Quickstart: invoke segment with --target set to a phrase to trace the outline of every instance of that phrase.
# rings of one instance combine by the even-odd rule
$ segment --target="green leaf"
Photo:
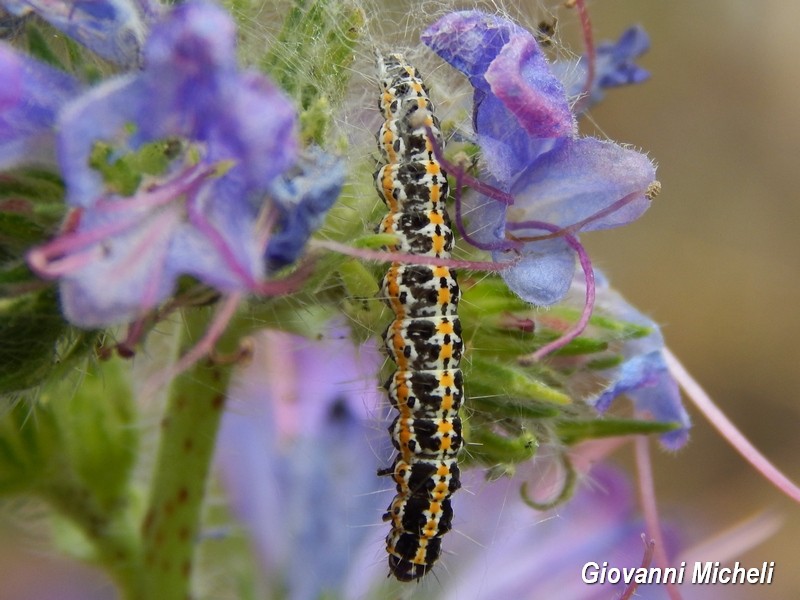
[[[506,364],[499,361],[487,360],[477,356],[473,356],[471,361],[464,364],[465,375],[469,383],[469,390],[470,398],[492,398],[497,397],[514,399],[515,404],[519,404],[519,399],[527,399],[550,404],[565,405],[571,404],[572,400],[569,395],[549,385],[542,379],[535,376],[530,371],[512,364]]]
[[[529,432],[524,432],[517,436],[505,436],[497,433],[485,427],[470,428],[468,438],[470,453],[476,461],[489,465],[502,464],[516,464],[531,459],[536,453],[538,446],[535,436]]]
[[[28,23],[26,32],[28,37],[28,50],[32,56],[60,70],[65,70],[64,65],[56,54],[40,28],[32,23]]]
[[[84,366],[72,370],[69,377],[54,377],[44,385],[36,400],[13,402],[0,417],[0,495],[23,494],[39,496],[55,509],[58,518],[54,520],[56,541],[69,544],[64,550],[106,566],[119,582],[129,583],[131,571],[136,568],[140,508],[130,481],[138,446],[138,431],[129,386],[123,375],[122,360]]]
[[[38,201],[33,204],[33,209],[37,210],[39,205],[42,201],[59,202],[63,199],[64,189],[63,183],[58,174],[44,169],[26,168],[0,174],[0,200],[10,199],[15,200],[21,198]],[[9,210],[6,206],[5,210]]]
[[[469,301],[460,304],[460,311],[465,319],[484,319],[488,316],[509,313],[529,312],[533,309],[530,304],[522,300],[510,291],[503,280],[497,275],[483,277],[480,281],[464,281],[463,290],[464,298]]]
[[[0,174],[0,264],[23,260],[25,254],[30,247],[46,240],[62,220],[65,212],[63,184],[58,176],[48,171],[39,169],[22,169]]]
[[[46,476],[53,459],[58,453],[59,432],[57,423],[51,411],[42,408],[36,403],[32,404],[23,400],[15,400],[4,406],[0,406],[0,478],[0,496],[28,492],[35,488]]]
[[[136,413],[131,390],[131,385],[125,370],[126,363],[120,358],[92,364],[81,377],[77,387],[69,381],[43,393],[41,401],[48,402],[59,423],[64,443],[64,458],[79,485],[90,492],[101,510],[109,514],[113,513],[124,500],[128,492],[128,485],[137,452],[138,442],[138,431],[135,421]]]
[[[22,286],[22,284],[31,284],[35,279],[28,266],[18,260],[13,262],[0,265],[0,295],[15,296],[13,290]],[[3,342],[0,342],[1,347]]]
[[[564,420],[556,423],[556,431],[559,438],[566,444],[571,445],[589,439],[634,435],[651,434],[662,434],[682,428],[680,423],[648,421],[633,419],[611,418],[597,418],[589,420]]]
[[[553,355],[562,356],[575,356],[598,353],[608,349],[608,342],[590,337],[579,337],[569,342],[568,344],[554,352]],[[556,340],[558,336],[541,336],[538,341],[542,347],[550,341]]]
[[[612,368],[620,365],[624,360],[624,356],[617,354],[594,359],[586,363],[586,368],[593,370],[603,370]]]
[[[4,262],[15,259],[20,258],[28,248],[44,240],[47,233],[41,225],[27,215],[14,212],[0,212],[0,261]]]
[[[338,266],[338,273],[347,291],[347,298],[344,302],[345,313],[352,319],[353,323],[359,325],[358,332],[364,332],[364,336],[370,336],[376,331],[380,331],[390,320],[390,312],[383,302],[378,300],[379,288],[374,276],[361,262],[351,259],[346,259]],[[362,335],[361,342],[365,339]]]
[[[61,315],[56,293],[52,287],[41,292],[29,294],[17,299],[0,301],[0,395],[27,389],[41,384],[59,358],[58,342],[72,330]]]
[[[563,413],[558,407],[551,404],[505,396],[474,396],[475,389],[474,382],[469,381],[470,396],[468,401],[470,409],[488,414],[495,418],[507,418],[516,420],[527,419],[551,419],[559,416]]]
[[[387,233],[378,233],[362,236],[353,242],[353,246],[357,248],[380,249],[397,244],[399,239],[397,234]]]

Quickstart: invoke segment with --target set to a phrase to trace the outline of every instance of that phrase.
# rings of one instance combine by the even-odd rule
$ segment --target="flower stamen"
[[[585,0],[572,0],[570,4],[576,7],[581,24],[581,29],[586,52],[587,69],[586,78],[581,96],[574,109],[576,113],[582,111],[589,102],[596,75],[596,62],[597,57],[596,48],[593,38],[592,26],[587,6]]]
[[[579,242],[577,237],[566,232],[563,237],[566,242],[576,253],[584,275],[585,287],[585,300],[580,318],[572,328],[555,340],[543,346],[529,355],[518,358],[518,362],[523,365],[529,365],[537,362],[549,354],[565,346],[570,342],[580,336],[587,327],[594,308],[596,297],[596,287],[594,273],[590,258],[584,246]],[[519,223],[507,223],[507,227],[512,230],[519,228],[533,228],[554,231],[559,229],[556,225],[537,221],[527,221]]]
[[[751,443],[736,427],[716,405],[711,398],[674,355],[665,347],[663,351],[665,360],[670,372],[688,397],[726,441],[766,479],[787,496],[796,502],[800,503],[800,488],[786,476],[762,454]]]
[[[644,514],[648,537],[655,542],[654,554],[657,565],[663,569],[668,567],[670,563],[665,550],[663,531],[657,505],[652,467],[649,450],[649,438],[642,436],[637,436],[635,440],[635,455],[638,477],[640,499]],[[666,591],[671,600],[681,600],[681,595],[678,589],[674,584],[666,582]]]

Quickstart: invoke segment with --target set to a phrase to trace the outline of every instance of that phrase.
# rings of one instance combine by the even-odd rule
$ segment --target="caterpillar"
[[[459,366],[463,348],[460,323],[457,313],[460,292],[455,273],[445,266],[392,263],[381,283],[381,296],[395,314],[384,335],[385,348],[397,367],[385,385],[391,405],[399,413],[388,429],[397,453],[392,466],[377,473],[393,477],[397,493],[382,519],[392,525],[386,541],[390,573],[401,581],[416,581],[426,574],[441,554],[441,537],[451,529],[453,514],[450,497],[460,486],[457,456],[462,445],[459,409],[463,400],[463,377]],[[377,135],[379,149],[385,162],[374,175],[376,188],[388,211],[377,230],[396,235],[397,241],[389,250],[448,259],[453,245],[453,235],[445,205],[448,194],[447,176],[434,155],[434,143],[443,146],[442,134],[427,89],[415,68],[407,63],[401,54],[378,56],[379,77],[382,89],[378,107],[385,119]]]

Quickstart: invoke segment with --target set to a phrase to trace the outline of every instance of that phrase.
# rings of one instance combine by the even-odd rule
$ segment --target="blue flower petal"
[[[464,216],[480,248],[491,248],[507,241],[505,228],[513,229],[514,235],[522,238],[540,235],[542,222],[555,227],[572,227],[571,233],[621,226],[639,217],[650,206],[648,192],[655,177],[655,168],[645,155],[609,142],[578,137],[566,92],[537,45],[534,36],[505,18],[476,11],[449,13],[427,29],[421,38],[440,56],[468,76],[474,88],[474,124],[483,161],[491,177],[491,184],[514,197],[513,206],[495,210],[487,209],[487,198],[466,198]],[[574,257],[564,241],[541,240],[524,243],[520,264],[501,273],[510,287],[524,298],[539,304],[551,304],[561,299],[570,287],[574,270]],[[603,82],[620,81],[625,73],[636,79],[638,71],[630,67],[630,59],[647,45],[640,32],[627,33],[616,46],[603,49]],[[495,252],[495,260],[509,258],[505,253]]]
[[[483,78],[491,63],[513,36],[527,34],[523,28],[504,18],[479,11],[473,10],[449,13],[425,30],[421,37],[422,41],[438,54],[443,59],[469,77],[472,84],[475,88],[485,91],[489,91],[489,86]]]
[[[605,412],[615,397],[626,394],[634,403],[638,412],[649,413],[656,421],[681,423],[681,429],[662,435],[661,442],[668,449],[677,450],[688,441],[688,430],[690,426],[690,419],[682,404],[678,386],[670,374],[661,352],[656,351],[643,355],[637,355],[625,361],[619,368],[611,384],[597,399],[595,405],[598,411]]]
[[[514,221],[538,220],[562,227],[574,225],[609,207],[619,200],[635,194],[625,205],[601,218],[593,219],[578,230],[587,231],[621,226],[639,218],[651,204],[646,192],[655,178],[655,167],[645,155],[614,143],[601,141],[594,138],[566,139],[531,164],[516,180],[511,191],[515,198]]]
[[[175,273],[167,271],[167,258],[175,230],[181,226],[182,216],[179,207],[173,206],[148,216],[144,210],[134,207],[109,211],[86,211],[82,216],[77,233],[90,233],[111,223],[132,223],[126,230],[73,254],[73,258],[86,256],[91,261],[89,265],[66,274],[60,281],[60,294],[62,309],[67,320],[82,328],[99,328],[113,323],[128,322],[140,316],[142,310],[160,304],[172,291]]]
[[[54,163],[54,127],[58,112],[65,103],[80,91],[79,83],[69,75],[22,55],[10,46],[0,41],[0,71],[3,81],[0,87],[0,169],[7,169],[24,162]]]
[[[475,242],[490,247],[495,246],[500,241],[504,240],[506,217],[506,207],[497,201],[477,193],[471,191],[462,198],[462,212],[468,233]]]
[[[633,25],[622,34],[617,42],[602,42],[596,46],[595,78],[589,91],[589,102],[582,105],[583,110],[601,101],[605,94],[605,89],[626,85],[642,83],[650,77],[649,72],[636,64],[635,60],[649,49],[650,43],[649,37],[643,28]],[[553,70],[565,87],[570,98],[576,98],[584,93],[587,75],[587,61],[585,56],[577,60],[566,60],[553,63]]]
[[[446,15],[423,33],[422,40],[444,59],[468,76],[475,89],[473,121],[487,168],[503,189],[507,190],[516,174],[538,157],[550,145],[546,139],[574,134],[575,126],[563,89],[558,81],[551,73],[547,62],[530,33],[508,20],[478,11],[463,11]]]
[[[264,269],[262,254],[263,247],[257,227],[258,208],[245,200],[245,190],[234,182],[218,181],[190,200],[205,223],[199,224],[191,219],[176,229],[167,259],[167,266],[173,278],[181,274],[191,275],[222,291],[246,290],[263,277]]]
[[[650,44],[649,36],[641,26],[632,26],[624,32],[616,43],[608,42],[599,44],[597,48],[598,62],[597,68],[598,74],[598,84],[601,89],[631,84],[637,84],[649,79],[649,72],[633,62],[649,50]]]
[[[531,34],[525,32],[511,38],[490,65],[485,75],[486,80],[490,85],[492,92],[516,118],[520,126],[533,138],[553,138],[571,136],[575,131],[574,119],[570,111],[562,85],[552,73],[550,67]]]
[[[264,187],[295,161],[296,145],[294,138],[295,118],[293,105],[276,86],[258,73],[240,73],[236,61],[234,24],[226,13],[212,4],[194,2],[177,6],[165,20],[154,25],[145,49],[146,65],[142,72],[127,79],[118,78],[100,86],[82,100],[86,112],[103,111],[102,123],[94,123],[84,115],[83,129],[76,130],[63,158],[81,165],[96,139],[118,139],[124,124],[132,123],[135,127],[126,143],[133,150],[148,142],[173,136],[207,143],[205,158],[211,161],[235,160],[248,168],[243,176],[249,185]],[[91,190],[87,189],[79,192],[91,195]],[[129,83],[132,87],[122,90]]]
[[[344,163],[335,157],[324,153],[317,147],[302,156],[296,168],[286,176],[279,179],[272,188],[271,195],[281,213],[278,225],[279,231],[273,233],[268,242],[266,255],[270,269],[276,269],[296,261],[311,234],[322,225],[325,215],[338,196],[344,181],[345,174]]]
[[[140,105],[147,104],[146,91],[140,79],[130,75],[111,80],[86,92],[67,105],[59,115],[58,157],[67,190],[67,201],[71,206],[90,207],[104,192],[104,183],[100,173],[89,167],[90,154],[98,141],[121,142],[120,138],[125,134],[125,125],[134,122]]]
[[[596,271],[597,297],[598,308],[614,318],[644,326],[650,329],[651,333],[645,337],[627,341],[621,351],[625,359],[621,365],[609,371],[609,383],[604,391],[590,402],[601,412],[605,412],[617,396],[625,395],[633,401],[637,412],[649,413],[655,420],[681,423],[681,429],[660,436],[661,443],[668,449],[677,450],[687,442],[691,419],[683,406],[677,384],[670,374],[663,355],[664,339],[657,324],[632,306],[620,295],[609,288],[607,280],[600,271]]]
[[[101,56],[123,66],[132,67],[139,63],[141,49],[146,33],[146,27],[139,5],[131,0],[3,0],[2,4],[10,13],[20,16],[34,12],[54,26]]]
[[[502,278],[511,290],[524,300],[538,306],[547,306],[556,303],[566,295],[570,287],[575,269],[575,254],[562,237],[526,244],[522,252],[522,257],[516,264],[502,272]],[[510,260],[515,256],[511,253],[494,252],[493,256],[496,261]]]

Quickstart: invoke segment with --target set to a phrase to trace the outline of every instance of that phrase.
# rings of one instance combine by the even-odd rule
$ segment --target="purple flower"
[[[633,26],[626,30],[616,42],[602,42],[597,45],[596,52],[595,76],[590,89],[588,101],[581,106],[583,110],[603,100],[606,89],[632,84],[641,83],[649,79],[649,72],[636,64],[635,60],[649,50],[650,44],[649,36],[641,26]],[[552,64],[553,71],[566,89],[568,97],[575,99],[585,92],[587,73],[587,60],[585,56],[577,60],[559,60]]]
[[[264,331],[259,337],[253,363],[233,389],[231,409],[224,417],[218,445],[218,462],[236,514],[252,536],[265,579],[272,589],[285,588],[287,598],[312,599],[342,588],[349,574],[354,554],[366,543],[378,557],[385,531],[380,525],[380,515],[392,496],[388,483],[383,493],[374,493],[380,483],[375,474],[379,459],[390,456],[390,443],[383,427],[378,424],[375,416],[384,400],[375,377],[383,358],[374,344],[355,349],[344,326],[332,326],[320,342],[277,331]],[[383,559],[374,566],[379,572],[386,565]]]
[[[401,584],[388,582],[383,543],[388,527],[379,520],[393,494],[392,484],[375,478],[375,468],[390,463],[392,450],[385,432],[386,399],[378,392],[374,375],[383,358],[373,345],[354,347],[344,327],[337,326],[326,332],[321,342],[269,330],[260,337],[253,363],[235,385],[229,412],[225,414],[218,449],[218,464],[235,513],[252,538],[269,589],[281,589],[288,599],[311,599],[326,595],[345,598],[384,598],[398,595]],[[640,565],[644,550],[640,535],[645,529],[634,513],[631,490],[623,475],[609,467],[595,467],[571,502],[548,513],[537,512],[522,502],[519,489],[522,480],[536,481],[542,474],[530,463],[519,467],[517,477],[487,482],[479,469],[462,471],[463,487],[471,492],[455,498],[454,532],[446,540],[444,556],[423,589],[440,598],[608,598],[621,587],[582,584],[581,567],[590,560],[626,568]],[[641,591],[645,598],[662,597],[663,589]]]
[[[8,169],[22,163],[36,163],[51,164],[55,161],[54,144],[54,127],[59,109],[79,92],[79,83],[69,75],[22,55],[5,43],[0,42],[0,70],[3,80],[0,90],[0,169]]]
[[[607,373],[609,380],[606,388],[595,398],[588,401],[601,412],[605,412],[617,396],[625,395],[633,401],[637,411],[651,415],[655,421],[681,423],[680,429],[664,434],[660,438],[663,445],[670,450],[677,450],[688,441],[688,433],[691,426],[690,417],[683,406],[678,386],[668,369],[663,352],[665,346],[663,337],[657,324],[637,310],[609,287],[607,280],[600,273],[596,272],[598,310],[620,321],[641,325],[648,328],[651,333],[645,337],[627,341],[621,351],[625,359],[622,364]]]
[[[578,137],[567,94],[530,33],[504,18],[476,11],[449,13],[424,32],[422,40],[443,58],[468,76],[474,88],[473,123],[491,184],[510,195],[514,204],[508,207],[480,194],[470,194],[465,201],[464,213],[470,221],[470,236],[481,247],[494,250],[495,260],[510,260],[516,251],[522,255],[515,266],[502,272],[509,287],[527,301],[541,305],[550,305],[563,298],[569,288],[575,267],[574,253],[564,236],[536,239],[556,229],[568,228],[570,234],[625,225],[639,217],[650,206],[649,190],[655,179],[655,167],[645,155],[611,142]]]
[[[150,2],[136,2],[128,0],[2,0],[1,4],[12,14],[22,16],[34,12],[54,26],[101,56],[118,64],[129,67],[139,64],[140,53],[146,33],[145,17],[152,16],[153,7]]]
[[[164,301],[173,291],[177,277],[186,273],[222,291],[260,291],[265,273],[265,253],[268,234],[259,220],[265,197],[273,191],[283,199],[287,183],[279,178],[298,161],[295,111],[289,99],[263,75],[237,69],[234,26],[229,16],[212,4],[195,2],[178,5],[163,22],[155,24],[145,47],[145,70],[109,80],[73,101],[61,112],[58,153],[69,204],[76,208],[72,230],[30,254],[28,263],[43,276],[60,277],[62,305],[67,319],[78,326],[95,327],[130,321]],[[111,145],[111,160],[127,157],[151,142],[177,142],[178,152],[163,175],[144,180],[132,196],[122,197],[91,165],[98,142]],[[305,210],[305,230],[283,229],[305,241],[313,225],[308,214],[325,211],[339,192],[343,170],[321,152],[309,154],[300,171],[314,171],[314,165],[327,165],[327,176],[303,186],[291,207],[278,199],[276,208],[286,220],[293,211]],[[302,246],[282,251],[284,262],[294,261]]]

